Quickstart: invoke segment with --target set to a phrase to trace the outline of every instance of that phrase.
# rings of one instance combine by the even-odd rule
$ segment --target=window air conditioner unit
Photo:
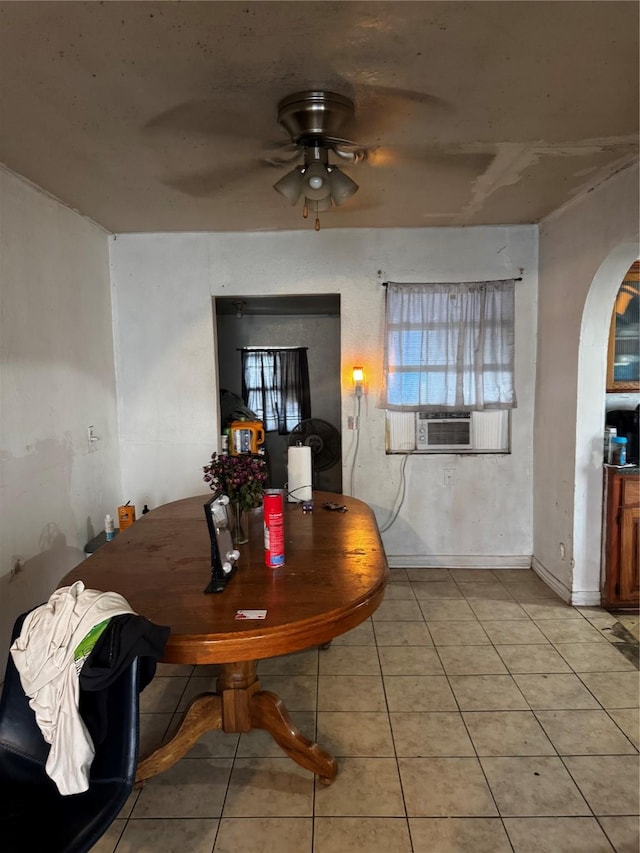
[[[451,451],[467,450],[472,449],[471,412],[416,412],[416,447],[418,451],[444,452]]]

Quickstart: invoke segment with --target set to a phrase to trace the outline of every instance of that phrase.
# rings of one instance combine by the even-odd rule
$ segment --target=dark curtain
[[[242,349],[242,394],[247,406],[258,414],[267,431],[276,431],[282,435],[288,434],[294,426],[311,415],[308,361],[306,348],[301,347],[294,349]]]

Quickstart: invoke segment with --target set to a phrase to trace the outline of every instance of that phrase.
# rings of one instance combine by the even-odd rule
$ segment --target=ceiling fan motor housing
[[[333,92],[321,91],[307,91],[294,94],[280,101],[278,108],[278,120],[296,144],[308,137],[336,137],[342,129],[355,117],[354,103],[349,98]]]

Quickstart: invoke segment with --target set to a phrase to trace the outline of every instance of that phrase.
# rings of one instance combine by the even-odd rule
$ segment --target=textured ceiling
[[[287,137],[277,121],[277,101],[305,88],[329,89],[354,98],[356,122],[343,134],[373,149],[369,161],[343,168],[361,187],[344,205],[321,214],[322,228],[444,226],[535,222],[638,159],[638,2],[10,2],[0,4],[1,162],[114,232],[288,230],[314,226],[271,187],[292,165],[279,169],[267,163]]]

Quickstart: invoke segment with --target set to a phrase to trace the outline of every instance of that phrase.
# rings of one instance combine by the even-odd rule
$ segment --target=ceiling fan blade
[[[246,180],[253,171],[258,168],[258,164],[253,164],[239,171],[233,172],[227,167],[220,167],[204,171],[162,179],[162,183],[186,195],[198,198],[204,198],[209,197],[238,183]]]
[[[463,170],[478,168],[488,165],[495,156],[495,152],[491,148],[472,150],[462,150],[452,143],[451,147],[441,146],[381,146],[369,149],[367,153],[366,162],[376,168],[391,168],[404,164],[409,164],[416,167],[423,166],[442,171]]]
[[[381,99],[403,100],[431,108],[431,109],[446,112],[452,112],[452,107],[448,102],[434,95],[424,92],[396,87],[376,85],[368,85],[362,88],[370,89],[370,94]]]
[[[300,146],[290,140],[279,143],[270,142],[262,146],[266,152],[275,152],[263,154],[262,161],[263,165],[279,168],[287,166],[293,163],[301,157],[303,152]]]
[[[262,116],[256,114],[255,106],[248,109],[230,109],[221,105],[214,100],[194,100],[180,104],[153,117],[143,127],[143,133],[149,137],[164,139],[206,138],[211,139],[226,137],[261,140]]]
[[[272,140],[262,143],[262,147],[264,150],[285,151],[289,150],[292,151],[298,150],[299,146],[295,142],[290,139],[281,139],[280,141]]]
[[[291,165],[300,159],[301,152],[297,150],[288,156],[270,156],[264,157],[262,161],[264,165],[276,168],[283,168]]]
[[[383,137],[402,125],[403,121],[416,111],[443,113],[452,111],[451,105],[446,101],[432,94],[403,88],[370,84],[356,85],[357,97],[355,118],[348,128],[350,135],[364,143],[363,147],[370,147],[372,143],[382,141]]]

